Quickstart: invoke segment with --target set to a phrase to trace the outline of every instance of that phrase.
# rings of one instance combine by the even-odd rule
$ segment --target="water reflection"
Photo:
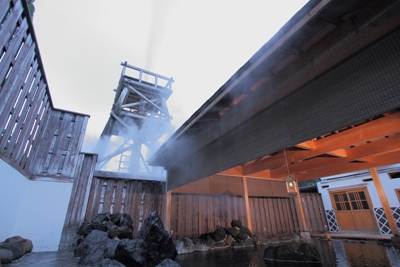
[[[310,241],[317,247],[322,259],[322,264],[308,264],[310,265],[289,263],[274,263],[263,260],[264,247],[244,248],[233,248],[191,253],[177,256],[176,261],[183,267],[258,267],[262,266],[266,267],[287,266],[338,266],[342,267],[353,266],[400,266],[400,251],[398,247],[385,247],[375,242],[361,242],[338,240],[332,241],[314,239]]]

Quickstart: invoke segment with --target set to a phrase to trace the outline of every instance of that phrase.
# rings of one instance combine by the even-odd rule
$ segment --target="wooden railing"
[[[60,110],[53,107],[37,43],[27,5],[24,0],[4,0],[0,6],[0,118],[0,158],[31,179],[51,178],[60,179],[73,179],[78,160],[78,155],[81,148],[86,127],[89,116],[69,111]]]

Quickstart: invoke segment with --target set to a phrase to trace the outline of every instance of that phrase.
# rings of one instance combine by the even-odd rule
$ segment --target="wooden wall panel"
[[[230,222],[234,219],[240,220],[244,225],[245,223],[244,218],[243,197],[224,195],[200,195],[188,194],[172,193],[171,218],[171,222],[172,237],[175,239],[179,239],[185,236],[191,238],[197,238],[202,234],[212,232],[218,227],[231,227]]]
[[[325,214],[322,201],[320,194],[316,193],[301,193],[301,197],[306,220],[307,228],[310,233],[324,233],[327,229],[327,223]]]
[[[71,193],[71,195],[65,221],[64,228],[75,228],[79,227],[82,223],[84,221],[89,197],[92,179],[97,159],[97,155],[91,154],[83,154],[83,153],[79,155],[78,165],[76,175]]]
[[[161,182],[146,181],[138,180],[120,179],[96,177],[93,177],[89,198],[86,211],[85,220],[90,220],[97,214],[102,212],[111,213],[115,213],[120,212],[129,214],[133,218],[134,234],[135,236],[143,224],[145,219],[151,212],[156,211],[163,221],[164,215],[164,208],[163,204],[165,191],[165,184]],[[176,229],[176,224],[171,222],[171,230]]]
[[[246,218],[243,198],[238,196],[224,195],[205,195],[173,193],[171,204],[171,222],[172,238],[179,239],[185,236],[191,238],[195,238],[204,233],[214,232],[217,227],[231,227],[230,224],[233,219],[239,220],[246,226]],[[270,197],[249,197],[252,226],[254,234],[259,234],[267,238],[285,236],[300,232],[299,217],[297,213],[297,206],[295,198]],[[312,233],[320,233],[324,231],[323,224],[324,216],[321,217],[323,209],[322,203],[318,194],[312,194],[302,197],[308,199],[304,207],[310,211],[312,208],[314,218],[310,219],[312,225],[307,229]]]

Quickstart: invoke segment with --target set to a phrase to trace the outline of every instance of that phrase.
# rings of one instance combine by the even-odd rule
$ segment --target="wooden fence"
[[[185,236],[191,238],[197,238],[200,234],[212,232],[218,227],[231,227],[230,223],[234,219],[240,220],[242,224],[248,227],[247,223],[243,197],[230,195],[214,195],[173,193],[171,201],[171,217],[170,226],[173,239],[179,239]],[[268,238],[291,235],[300,232],[300,227],[296,199],[292,197],[249,197],[250,213],[253,233]],[[319,194],[301,194],[304,208],[306,214],[308,231],[311,233],[324,233],[326,222],[321,199]]]
[[[307,228],[310,233],[324,233],[328,231],[327,224],[324,207],[323,206],[322,199],[319,193],[304,193],[300,194],[302,201],[306,220]]]
[[[284,198],[262,197],[249,197],[253,233],[269,238],[280,236],[285,236],[300,232],[300,229],[295,198]]]
[[[111,213],[115,213],[119,212],[128,214],[133,218],[134,234],[135,236],[143,223],[145,218],[153,211],[157,211],[161,219],[163,219],[164,213],[165,182],[124,179],[108,178],[93,176],[94,170],[94,165],[97,159],[97,155],[86,155],[82,165],[80,174],[75,179],[64,227],[64,232],[68,232],[70,228],[74,231],[86,220],[90,220],[97,214],[102,212]]]
[[[73,179],[78,162],[78,158],[89,116],[73,112],[55,109],[52,103],[36,39],[25,0],[4,0],[0,6],[0,87],[0,157],[9,164],[26,176],[32,179],[39,179],[43,177],[59,179]]]

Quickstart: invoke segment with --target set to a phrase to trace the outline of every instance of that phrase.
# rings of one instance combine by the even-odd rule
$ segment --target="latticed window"
[[[353,192],[338,193],[333,195],[333,196],[335,203],[336,208],[338,211],[353,210],[367,210],[369,209],[369,205],[365,195],[364,191],[355,191]]]

